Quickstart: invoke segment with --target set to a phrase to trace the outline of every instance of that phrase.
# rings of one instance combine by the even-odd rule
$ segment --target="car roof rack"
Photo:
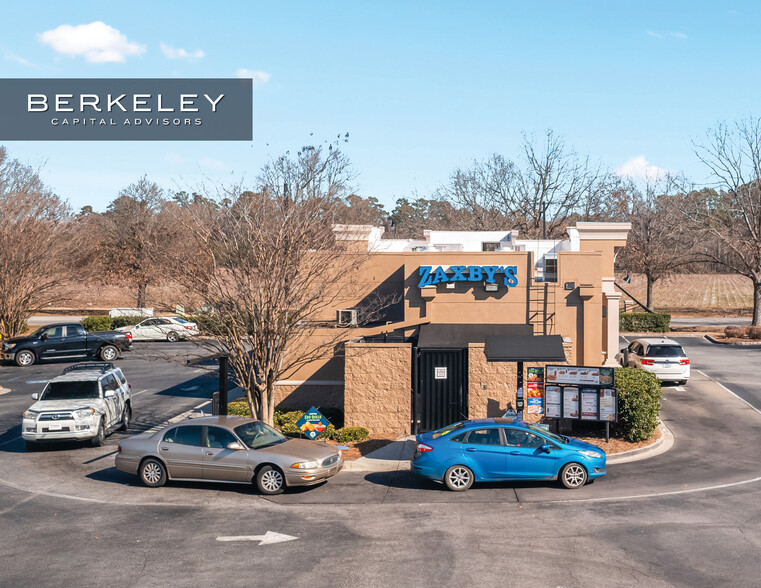
[[[102,373],[115,369],[113,363],[109,362],[86,362],[84,363],[79,363],[65,368],[62,373],[65,374],[76,371],[96,371]]]

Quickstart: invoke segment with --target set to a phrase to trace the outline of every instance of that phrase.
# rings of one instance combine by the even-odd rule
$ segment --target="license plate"
[[[58,431],[62,430],[62,425],[56,424],[50,424],[48,427],[49,431]]]

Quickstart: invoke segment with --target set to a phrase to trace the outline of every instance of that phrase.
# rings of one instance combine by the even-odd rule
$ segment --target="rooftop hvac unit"
[[[341,309],[336,311],[337,313],[337,317],[336,319],[339,326],[357,326],[358,322],[357,309]]]

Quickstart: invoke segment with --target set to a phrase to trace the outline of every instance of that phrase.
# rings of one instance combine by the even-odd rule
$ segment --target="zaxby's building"
[[[335,308],[335,327],[346,333],[345,344],[336,346],[335,353],[279,380],[276,399],[279,408],[304,410],[312,405],[344,409],[346,424],[369,427],[374,433],[399,434],[435,428],[460,419],[502,415],[508,404],[516,405],[517,362],[510,359],[517,353],[537,360],[525,366],[555,363],[590,366],[613,365],[618,346],[619,293],[614,287],[614,261],[617,251],[626,245],[629,223],[580,223],[567,227],[567,238],[560,240],[522,240],[515,231],[487,232],[426,231],[424,240],[381,239],[381,227],[337,226],[337,235],[368,255],[359,278],[363,290],[358,297]],[[375,296],[391,301],[380,321],[371,327],[353,326],[364,301]]]

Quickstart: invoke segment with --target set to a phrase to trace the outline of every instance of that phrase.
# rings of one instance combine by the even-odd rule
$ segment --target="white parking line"
[[[717,384],[726,391],[737,398],[744,403],[753,410],[759,414],[761,414],[761,410],[760,410],[731,390],[723,384],[717,380],[700,370],[694,370],[696,371],[715,383]]]
[[[149,389],[144,389],[137,392],[131,393],[131,396],[135,396],[149,391]]]

